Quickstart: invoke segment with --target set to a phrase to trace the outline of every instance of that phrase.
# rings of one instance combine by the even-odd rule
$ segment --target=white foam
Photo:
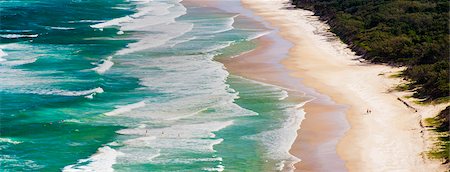
[[[130,139],[123,142],[125,144],[132,146],[136,146],[145,145],[147,142],[155,140],[157,138],[154,136],[147,136],[145,137],[141,137],[133,139]]]
[[[203,168],[203,170],[208,171],[218,171],[219,172],[224,171],[225,167],[222,165],[218,165],[214,168]]]
[[[234,29],[233,25],[235,22],[235,18],[239,16],[239,14],[238,14],[236,15],[235,15],[231,17],[227,18],[224,26],[223,29],[217,31],[211,32],[214,34],[220,33],[223,32],[229,31],[233,29]]]
[[[116,132],[123,135],[138,136],[137,138],[130,139],[123,141],[124,145],[120,149],[121,152],[126,153],[124,157],[120,159],[120,163],[136,163],[151,162],[153,164],[165,164],[169,163],[186,164],[190,164],[196,162],[215,162],[224,160],[220,157],[206,157],[186,159],[187,158],[177,158],[180,152],[210,153],[215,152],[214,146],[223,142],[223,138],[211,138],[212,132],[218,131],[228,126],[233,124],[233,121],[224,121],[220,122],[217,121],[213,122],[207,122],[195,124],[175,124],[169,127],[163,128],[143,128],[146,126],[140,125],[136,128],[123,129]],[[165,156],[160,157],[161,153]]]
[[[137,10],[140,12],[136,13],[139,17],[134,18],[132,22],[125,23],[121,25],[121,30],[130,31],[151,31],[151,26],[165,24],[175,23],[175,18],[180,16],[186,14],[186,8],[180,5],[175,6],[171,4],[155,2],[150,4],[150,5]]]
[[[121,146],[123,145],[118,142],[114,141],[115,142],[111,142],[106,145],[110,146]]]
[[[283,100],[289,97],[288,92],[284,90],[282,90],[282,95],[279,99],[279,100]]]
[[[193,29],[193,25],[192,23],[188,23],[176,22],[178,23],[174,23],[167,25],[165,24],[153,26],[146,31],[161,32],[160,34],[156,34],[142,35],[145,37],[141,37],[141,38],[138,42],[129,44],[127,48],[121,50],[116,53],[117,55],[121,55],[128,54],[134,52],[152,48],[157,47],[163,45],[172,39],[180,36],[188,32]]]
[[[1,34],[0,37],[10,39],[25,38],[33,38],[38,37],[38,34],[25,34],[27,35],[21,34]]]
[[[142,8],[138,8],[138,12],[134,14],[131,15],[131,17],[136,18],[142,17],[147,15],[151,12],[153,12],[158,11],[158,12],[154,13],[151,14],[154,15],[159,15],[158,16],[168,14],[169,12],[167,9],[174,6],[175,5],[171,4],[160,3],[157,5],[153,4],[150,6],[146,6]],[[161,6],[160,4],[164,4],[166,6]]]
[[[261,37],[269,34],[273,31],[267,31],[265,32],[258,32],[254,34],[252,34],[247,38],[247,42],[248,41],[260,38]]]
[[[175,160],[175,158],[167,160],[160,160],[153,162],[156,163],[165,164],[169,163],[184,164],[192,164],[196,162],[217,162],[221,163],[223,160],[224,159],[220,157],[217,157],[213,158],[176,158]]]
[[[183,115],[170,118],[166,119],[167,120],[177,120],[181,119],[188,118],[201,113],[202,112],[207,110],[209,108],[205,108],[201,109],[193,113],[188,114],[183,116]]]
[[[12,33],[10,32],[16,33],[31,32],[33,31],[31,30],[11,30],[7,29],[5,30],[1,29],[0,32],[8,32]]]
[[[104,115],[109,116],[113,116],[121,114],[132,111],[132,110],[146,106],[145,105],[145,101],[141,101],[139,102],[127,105],[120,106],[116,106],[116,109],[112,111],[105,113],[104,114]]]
[[[178,40],[174,41],[173,43],[169,45],[169,47],[173,47],[172,48],[177,45],[180,44],[191,41],[197,39],[197,37],[193,36],[194,37],[190,37],[186,39]]]
[[[93,99],[94,97],[94,93],[93,93],[89,95],[84,96],[86,97],[85,98],[89,99]]]
[[[5,61],[7,60],[3,58],[2,57],[9,55],[0,48],[0,62]]]
[[[286,112],[289,116],[282,126],[282,127],[277,129],[246,137],[247,138],[255,140],[259,140],[268,148],[267,156],[274,160],[281,160],[281,162],[277,164],[277,168],[283,168],[281,171],[285,168],[296,169],[292,166],[296,163],[300,161],[300,159],[289,153],[289,151],[297,136],[298,127],[304,118],[304,113],[303,109],[299,109],[295,106],[290,108]],[[286,167],[285,164],[289,164],[289,167]]]
[[[178,4],[172,5],[147,1],[139,3],[137,13],[129,16],[131,20],[116,24],[121,31],[138,31],[130,34],[136,36],[138,42],[129,44],[127,48],[116,53],[115,62],[129,66],[127,69],[117,68],[117,72],[131,72],[139,80],[143,90],[148,89],[165,95],[154,98],[150,96],[144,101],[122,106],[117,106],[115,110],[105,113],[108,117],[117,115],[121,118],[129,118],[130,123],[127,129],[122,129],[116,132],[121,135],[119,140],[113,144],[120,146],[117,150],[126,154],[117,160],[118,164],[150,163],[155,164],[161,163],[171,165],[175,163],[191,163],[207,161],[222,161],[221,157],[210,158],[216,146],[224,141],[217,132],[233,124],[232,119],[242,116],[258,115],[257,113],[243,108],[233,102],[239,95],[226,84],[228,73],[220,63],[213,61],[213,51],[229,46],[233,41],[218,40],[214,42],[205,37],[212,36],[211,32],[220,33],[233,29],[234,19],[238,16],[224,15],[213,21],[208,16],[203,22],[195,19],[175,19],[186,12]],[[176,51],[191,47],[173,46],[186,41],[192,41],[192,48],[186,52],[180,51],[184,54],[191,53],[197,55],[175,55],[171,57],[155,55],[148,59],[148,54],[138,53],[122,57],[120,55],[131,53],[142,50],[149,49],[165,53],[165,49],[170,46]],[[175,158],[190,152],[199,153],[199,157],[190,159]],[[204,170],[221,171],[225,168],[218,164],[211,166],[203,166]],[[276,98],[285,99],[285,92],[278,90],[268,95]],[[254,39],[262,34],[258,33],[249,38]],[[151,6],[145,3],[150,3],[155,6]],[[230,33],[221,33],[225,35]]]
[[[93,70],[100,74],[103,74],[104,73],[114,65],[115,64],[111,61],[112,57],[110,56],[106,58],[107,59],[102,60],[102,62],[96,67],[91,70]]]
[[[50,90],[39,90],[29,91],[28,93],[34,94],[49,95],[53,95],[70,96],[84,96],[92,94],[102,93],[105,91],[100,87],[99,87],[92,89],[88,90],[78,91],[57,90],[58,89]]]
[[[118,163],[125,164],[147,164],[151,163],[153,164],[155,158],[159,157],[161,155],[160,150],[156,149],[152,149],[148,147],[142,148],[144,147],[134,147],[127,146],[119,148],[121,149],[119,150],[125,154],[117,159]]]
[[[81,121],[76,119],[68,119],[63,121],[66,123],[81,123]]]
[[[122,35],[124,34],[124,31],[120,30],[115,34]]]
[[[0,50],[0,57],[3,57],[9,55],[1,49]]]
[[[215,132],[223,129],[233,124],[233,121],[224,121],[222,122],[216,121],[212,122],[209,122],[197,124],[193,124],[175,125],[170,127],[164,128],[139,128],[141,127],[136,128],[132,128],[124,129],[117,131],[118,134],[129,135],[139,135],[147,137],[148,136],[156,136],[159,138],[165,137],[163,138],[215,138],[215,135],[211,132]],[[151,138],[146,138],[149,139]]]
[[[95,28],[102,29],[106,27],[117,26],[121,28],[120,30],[126,31],[131,30],[138,30],[136,29],[165,22],[166,23],[173,21],[173,19],[181,15],[176,15],[168,18],[163,15],[169,15],[167,14],[173,15],[177,13],[175,12],[171,13],[167,10],[175,5],[171,4],[165,3],[146,1],[135,1],[138,5],[136,13],[122,17],[113,19],[108,21],[92,25],[90,27]],[[185,15],[185,10],[176,10],[177,12],[181,11]]]
[[[13,144],[16,145],[22,143],[21,141],[12,140],[11,138],[0,138],[0,142]]]
[[[122,7],[118,6],[116,7],[111,7],[111,9],[115,9],[124,10],[128,10],[131,8],[129,7]]]
[[[275,168],[276,168],[277,171],[283,171],[283,170],[285,166],[286,161],[284,160],[281,161],[277,163]]]
[[[76,28],[68,27],[50,27],[51,29],[58,30],[72,30]]]
[[[68,23],[94,23],[105,22],[105,20],[81,20],[77,21],[68,21]]]
[[[34,63],[37,59],[38,58],[30,58],[28,59],[19,60],[7,61],[2,63],[3,65],[14,66],[18,66],[26,64]],[[0,60],[1,62],[1,58]]]
[[[93,172],[99,171],[97,172],[113,172],[114,170],[112,167],[116,162],[117,157],[121,156],[124,154],[111,148],[107,146],[105,146],[98,149],[97,153],[86,159],[79,160],[77,164],[65,166],[62,171],[65,172],[84,172],[88,171]],[[85,165],[82,164],[87,164]]]
[[[129,44],[126,48],[117,52],[116,55],[122,55],[155,47],[163,45],[172,39],[180,36],[194,28],[192,23],[175,22],[175,18],[180,16],[186,14],[186,8],[180,4],[175,5],[168,2],[148,1],[132,1],[137,4],[137,12],[131,15],[125,16],[100,23],[91,25],[92,28],[96,28],[102,30],[103,28],[115,26],[121,30],[116,33],[118,34],[122,34],[126,31],[135,31],[156,32],[161,34],[148,34],[136,35],[139,41],[138,42]]]
[[[90,25],[90,27],[100,29],[107,27],[114,26],[118,26],[122,23],[127,22],[129,22],[133,19],[129,16],[125,16],[125,17],[116,18],[105,22],[92,25]]]

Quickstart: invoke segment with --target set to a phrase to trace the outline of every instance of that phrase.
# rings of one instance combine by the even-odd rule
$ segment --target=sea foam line
[[[59,30],[72,30],[76,28],[68,27],[60,27],[54,26],[56,27],[50,27],[50,29]]]
[[[79,160],[77,164],[69,165],[63,168],[62,172],[83,172],[90,171],[95,172],[93,171],[104,172],[113,172],[114,170],[112,167],[116,162],[117,157],[123,155],[123,153],[115,150],[107,146],[105,146],[98,149],[97,153],[86,159],[83,159]],[[81,164],[85,164],[88,163],[87,165],[83,165]]]
[[[239,16],[239,14],[237,14],[235,15],[226,19],[229,21],[227,21],[226,26],[224,29],[212,32],[212,34],[215,34],[224,32],[229,31],[234,29],[233,25],[235,22],[235,18]]]
[[[113,116],[121,114],[132,111],[132,110],[146,106],[145,101],[141,101],[136,103],[120,106],[116,106],[116,109],[112,111],[104,113],[104,115],[109,116]]]
[[[0,138],[0,142],[8,143],[16,145],[22,143],[21,141],[12,140],[11,138]]]
[[[133,1],[138,5],[136,13],[122,17],[117,18],[97,24],[90,25],[90,27],[99,29],[101,30],[106,27],[117,26],[121,29],[116,33],[120,35],[124,34],[124,31],[134,31],[138,30],[143,31],[153,31],[157,32],[164,31],[166,34],[161,34],[156,38],[152,35],[142,38],[138,42],[127,45],[128,47],[119,51],[114,55],[122,55],[130,53],[163,45],[172,39],[192,30],[193,25],[186,25],[186,23],[179,23],[176,25],[165,25],[168,23],[174,23],[176,18],[186,13],[186,9],[182,5],[178,11],[181,11],[168,16],[165,16],[171,13],[168,9],[174,7],[174,4],[159,3],[155,4],[150,4],[150,1],[146,0]],[[92,69],[101,75],[111,68],[115,64],[111,61],[112,57],[110,56],[104,60],[96,67]],[[180,33],[174,32],[183,27],[185,31]],[[156,25],[156,26],[149,28],[146,27]],[[147,15],[154,12],[156,14]],[[157,24],[160,24],[159,28]]]
[[[100,74],[103,74],[104,73],[114,65],[114,63],[110,60],[112,60],[112,56],[108,56],[106,59],[102,60],[100,64],[96,67],[91,69],[93,70]]]
[[[3,59],[3,61],[6,61],[6,62],[1,63],[8,66],[18,66],[26,64],[34,63],[37,59],[38,58],[28,58],[30,59],[17,60],[11,61],[7,61],[5,60],[7,59]],[[1,56],[0,58],[0,62],[2,61]]]
[[[5,61],[7,60],[3,58],[2,57],[9,55],[1,49],[0,50],[0,62]]]
[[[29,34],[25,35],[21,34],[3,34],[1,35],[0,36],[0,37],[10,39],[25,38],[33,38],[38,37],[38,34]]]
[[[58,89],[50,90],[46,90],[34,91],[26,92],[32,94],[48,95],[52,95],[69,96],[88,96],[92,95],[92,96],[99,93],[103,93],[105,91],[100,87],[99,87],[92,89],[88,90],[78,91],[57,90]]]

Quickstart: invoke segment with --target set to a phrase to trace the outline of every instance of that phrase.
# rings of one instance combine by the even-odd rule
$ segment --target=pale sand
[[[399,83],[400,79],[392,79],[387,76],[402,69],[381,65],[366,64],[355,60],[356,56],[352,55],[344,45],[335,40],[327,40],[328,36],[323,36],[326,32],[316,32],[327,25],[317,22],[317,18],[312,16],[311,12],[303,10],[286,10],[287,0],[242,0],[243,5],[255,11],[257,15],[261,16],[276,27],[280,28],[280,35],[287,40],[295,44],[289,51],[288,57],[282,63],[292,70],[292,75],[303,79],[302,83],[317,90],[321,93],[328,95],[335,101],[349,106],[347,113],[347,118],[351,125],[351,128],[340,141],[338,147],[338,154],[345,160],[348,171],[445,171],[444,167],[434,161],[427,160],[422,154],[426,149],[428,143],[423,139],[422,129],[419,124],[423,116],[431,117],[446,105],[430,106],[419,106],[408,103],[418,108],[418,113],[407,107],[396,99],[406,93],[387,92],[395,85]],[[326,171],[313,165],[309,170],[314,171]],[[370,109],[372,113],[366,115],[366,109]],[[293,147],[303,144],[296,142]],[[303,159],[301,153],[296,155]],[[301,168],[301,162],[297,167]]]
[[[339,157],[336,151],[336,147],[338,140],[348,128],[348,124],[345,118],[344,106],[338,105],[331,101],[329,97],[318,93],[316,91],[301,84],[301,78],[290,76],[291,71],[280,63],[286,56],[292,44],[280,37],[275,30],[256,40],[258,45],[256,49],[233,58],[226,57],[216,59],[224,64],[227,69],[231,74],[242,76],[246,78],[279,86],[288,91],[289,96],[287,100],[295,102],[301,103],[314,97],[314,99],[299,109],[306,112],[305,118],[302,122],[302,129],[297,131],[295,142],[302,144],[293,144],[289,153],[302,158],[301,162],[297,164],[295,168],[305,171],[318,171],[319,169],[323,171],[341,171],[345,170],[344,162]],[[252,12],[241,7],[239,2],[221,1],[186,0],[182,2],[196,5],[218,8],[233,13],[239,13],[240,15],[233,25],[236,27],[264,29],[267,23],[263,21],[258,17],[253,15]],[[289,171],[293,166],[292,161],[286,161],[283,169]],[[268,172],[274,169],[267,169]]]
[[[283,87],[289,94],[289,100],[297,102],[305,102],[304,94],[315,97],[313,100],[307,103],[302,107],[306,113],[305,118],[301,123],[301,129],[297,130],[297,138],[291,148],[290,153],[295,156],[301,158],[301,162],[296,164],[294,168],[304,171],[341,171],[345,170],[344,162],[339,157],[336,151],[336,147],[338,140],[348,128],[344,113],[345,107],[337,105],[326,96],[320,94],[302,85],[300,79],[289,75],[290,71],[279,63],[286,55],[282,53],[287,51],[288,46],[281,42],[276,34],[270,34],[257,40],[258,44],[257,48],[250,52],[234,58],[222,58],[217,60],[222,62],[230,73],[251,79]],[[291,169],[291,165],[289,161],[285,165],[285,170]]]

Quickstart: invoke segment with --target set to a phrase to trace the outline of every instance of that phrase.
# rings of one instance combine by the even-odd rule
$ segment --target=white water
[[[146,106],[144,101],[141,101],[136,103],[126,105],[118,106],[116,106],[116,109],[112,111],[105,113],[104,114],[104,115],[109,116],[113,116],[121,114],[132,111],[132,110]]]
[[[87,95],[103,93],[104,91],[101,87],[97,87],[89,90],[73,91],[66,90],[52,89],[31,90],[21,90],[25,93],[34,94],[47,95],[51,95],[70,96],[87,96]]]
[[[14,139],[8,138],[0,138],[0,142],[14,144],[15,145],[23,143],[21,142],[23,141],[12,140]]]
[[[1,34],[0,37],[10,39],[25,38],[34,38],[38,37],[38,34]]]
[[[106,59],[102,60],[100,64],[97,64],[99,65],[91,70],[93,70],[100,74],[103,74],[104,73],[114,65],[114,63],[112,61],[112,56],[108,56]]]
[[[142,87],[138,90],[146,90],[155,91],[162,94],[159,98],[143,96],[137,100],[131,100],[118,105],[114,110],[104,113],[103,117],[121,121],[133,121],[120,123],[128,128],[117,131],[119,139],[108,145],[115,147],[107,152],[120,152],[120,156],[110,153],[114,160],[109,159],[95,158],[101,155],[108,154],[101,150],[87,159],[103,164],[106,171],[114,164],[119,165],[128,165],[144,163],[159,164],[184,163],[189,164],[208,161],[217,164],[202,169],[208,171],[222,171],[227,168],[220,162],[224,159],[219,155],[215,157],[210,156],[217,152],[215,145],[223,144],[226,138],[221,138],[218,132],[235,124],[235,119],[259,115],[255,112],[241,107],[234,102],[239,97],[237,92],[229,87],[226,82],[229,74],[220,63],[213,61],[216,51],[228,46],[235,40],[221,39],[215,36],[229,33],[233,37],[234,23],[237,15],[224,15],[211,19],[188,19],[180,20],[176,18],[186,14],[186,9],[179,3],[164,4],[160,2],[145,2],[139,1],[138,12],[132,15],[92,25],[91,27],[98,29],[110,27],[118,27],[122,33],[130,32],[133,37],[138,38],[137,42],[129,44],[127,48],[119,51],[114,55],[114,63],[111,56],[92,69],[101,74],[109,70],[113,73],[125,73],[138,78]],[[296,131],[303,114],[289,110],[290,117],[285,123],[285,127],[272,131],[248,137],[259,142],[270,142],[264,145],[269,151],[267,156],[276,159],[283,159],[295,161],[288,151],[296,135]],[[272,87],[267,94],[282,100],[288,98],[287,92],[277,87]],[[163,56],[154,55],[153,52],[167,51],[168,46],[170,52],[179,52]],[[64,169],[92,169],[91,165],[76,167],[72,164]],[[187,159],[180,156],[184,153],[193,153],[200,157]],[[268,33],[255,33],[240,40],[256,38]],[[87,160],[80,160],[81,164]],[[117,66],[112,67],[115,62]]]
[[[115,164],[117,157],[123,155],[122,153],[115,150],[107,146],[105,146],[98,149],[97,153],[86,159],[79,160],[77,164],[71,165],[69,165],[63,168],[62,172],[85,172],[89,171],[96,172],[113,172],[114,170],[112,167],[113,164]],[[86,165],[80,165],[78,164],[83,164],[85,163],[89,163]]]

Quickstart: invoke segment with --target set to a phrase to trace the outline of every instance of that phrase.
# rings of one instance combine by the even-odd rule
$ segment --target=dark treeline
[[[312,10],[323,20],[327,21],[331,27],[331,31],[337,35],[355,51],[365,59],[369,60],[375,63],[387,63],[393,65],[399,65],[408,67],[403,73],[403,77],[411,81],[407,88],[416,91],[414,96],[429,101],[440,99],[448,99],[450,86],[449,79],[449,0],[409,0],[409,1],[397,0],[292,0],[292,4],[300,8]]]

